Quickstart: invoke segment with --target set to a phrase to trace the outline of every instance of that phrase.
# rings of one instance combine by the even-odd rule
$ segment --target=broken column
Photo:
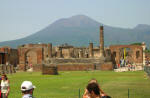
[[[146,63],[145,58],[145,52],[146,46],[145,42],[142,43],[143,53],[143,63],[144,67],[146,64],[145,61]]]
[[[91,59],[93,56],[93,43],[90,43],[89,48],[89,55]]]
[[[100,57],[104,57],[104,37],[103,30],[103,26],[100,26]]]
[[[71,55],[71,51],[73,50],[69,49],[68,52],[68,58],[69,58],[73,57]]]
[[[51,58],[52,58],[52,44],[50,42],[48,45],[48,57]]]
[[[58,58],[62,58],[62,49],[63,48],[59,47],[58,52]]]
[[[83,58],[83,50],[79,50],[79,58]]]

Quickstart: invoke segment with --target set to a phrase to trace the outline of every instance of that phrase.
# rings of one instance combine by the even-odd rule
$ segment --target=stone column
[[[100,57],[104,57],[104,37],[103,30],[103,26],[100,26]]]
[[[49,43],[48,46],[48,57],[51,58],[52,58],[52,43]]]
[[[142,43],[143,53],[143,65],[145,66],[146,65],[145,62],[145,52],[146,46],[144,42]]]
[[[4,59],[5,57],[5,61],[4,62],[6,66],[6,63],[9,63],[9,58],[10,60],[9,55],[11,54],[7,53],[6,52]]]
[[[73,57],[71,55],[71,48],[69,48],[68,51],[68,58],[69,58]]]
[[[58,58],[62,58],[62,48],[59,47],[58,54]]]
[[[83,51],[81,50],[79,50],[79,58],[83,58]]]
[[[93,43],[90,43],[89,48],[89,57],[92,58],[93,56]]]

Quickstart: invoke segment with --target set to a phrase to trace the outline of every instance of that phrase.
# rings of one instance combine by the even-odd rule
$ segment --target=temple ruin
[[[50,66],[57,67],[57,70],[112,70],[114,69],[116,65],[120,63],[120,59],[123,59],[129,62],[129,63],[133,63],[140,66],[145,65],[145,54],[148,58],[147,54],[144,53],[146,46],[144,43],[141,45],[112,45],[108,47],[104,47],[104,27],[100,25],[99,39],[99,43],[100,41],[99,47],[94,47],[93,43],[89,43],[89,47],[75,47],[66,43],[62,45],[57,46],[53,46],[52,43],[46,44],[40,44],[42,43],[36,44],[27,44],[18,46],[18,49],[12,49],[9,47],[4,47],[0,48],[0,64],[3,65],[7,65],[8,63],[17,67],[21,70],[27,71],[30,67],[32,67],[34,71],[41,71],[46,74],[49,70],[46,71],[46,69],[51,68],[47,66]],[[47,68],[46,68],[42,66],[46,66]],[[51,71],[53,73],[57,73],[52,71]],[[41,70],[44,69],[44,71]]]
[[[90,42],[89,47],[76,47],[66,44],[61,45],[52,47],[52,43],[48,44],[29,44],[23,45],[18,48],[19,54],[19,61],[20,69],[23,70],[27,70],[27,65],[28,67],[31,63],[33,65],[33,69],[36,70],[41,70],[43,64],[48,64],[51,66],[57,66],[58,70],[111,70],[113,69],[113,65],[111,59],[111,54],[105,53],[104,46],[103,25],[100,28],[100,48],[98,47],[93,47],[93,43],[91,43]],[[106,56],[103,54],[107,54]],[[102,56],[103,58],[103,59],[101,58]]]
[[[111,45],[110,47],[112,58],[112,60],[113,64],[118,65],[116,64],[120,64],[120,60],[122,59],[127,60],[125,61],[132,64],[134,63],[136,65],[144,65],[145,63],[145,55],[143,46],[144,48],[145,46],[144,42],[142,45]]]

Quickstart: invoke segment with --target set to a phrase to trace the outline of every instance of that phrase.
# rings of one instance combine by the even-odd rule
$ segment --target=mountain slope
[[[92,42],[96,45],[99,45],[99,27],[100,25],[104,25],[104,35],[105,45],[116,44],[127,44],[135,42],[145,42],[148,44],[150,44],[149,37],[150,39],[150,26],[148,25],[143,25],[141,24],[132,29],[126,29],[114,27],[111,27],[98,22],[86,16],[82,15],[76,15],[78,16],[73,16],[69,18],[60,19],[51,24],[45,28],[27,37],[21,39],[10,41],[2,42],[1,41],[0,46],[7,45],[12,47],[16,47],[19,45],[30,43],[52,43],[53,45],[57,45],[66,43],[77,46],[86,46],[90,43],[88,42]]]

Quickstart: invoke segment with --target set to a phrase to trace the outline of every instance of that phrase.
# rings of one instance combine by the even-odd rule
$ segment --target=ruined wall
[[[113,66],[114,65],[110,62],[103,62],[105,61],[98,59],[100,58],[71,58],[65,59],[67,58],[63,59],[65,58],[53,58],[51,59],[50,60],[50,64],[53,66],[57,66],[58,70],[65,71],[71,71],[82,70],[80,71],[85,70],[104,70],[102,69],[107,70],[112,70]],[[103,66],[104,67],[100,67],[105,63],[107,63],[106,66],[109,66],[107,68]]]
[[[53,64],[80,64],[80,63],[84,64],[88,64],[99,63],[100,60],[97,58],[70,58],[66,59],[62,58],[52,58],[51,60],[50,58],[50,63]]]
[[[62,57],[65,58],[72,58],[73,57],[72,53],[73,55],[73,48],[65,48],[63,49],[62,50]]]
[[[17,64],[19,64],[19,58],[17,49],[12,49],[10,50],[9,59],[9,63],[15,67],[17,67]]]
[[[106,62],[100,65],[100,70],[113,70],[114,68],[114,66],[112,62]]]
[[[21,46],[18,48],[19,56],[19,68],[22,70],[27,70],[30,64],[31,66],[31,63],[33,67],[39,64],[43,64],[42,63],[46,54],[44,55],[43,51],[46,46],[45,44],[38,44],[40,45],[35,44],[34,46],[34,44],[31,44],[27,45]]]
[[[58,70],[79,70],[96,69],[100,69],[100,64],[104,64],[106,62],[111,62],[111,59],[107,59],[112,56],[110,55],[112,54],[107,54],[105,58],[104,41],[104,37],[103,26],[100,26],[100,47],[93,47],[93,43],[91,43],[90,42],[89,47],[74,47],[66,43],[55,47],[52,47],[52,44],[32,44],[22,45],[19,49],[18,47],[19,55],[19,64],[21,69],[27,69],[26,67],[31,64],[35,67],[34,70],[40,70],[41,67],[40,67],[43,62],[48,62],[51,64],[55,64],[58,66]],[[39,66],[36,66],[37,65]]]
[[[35,64],[37,65],[33,65],[33,70],[36,71],[41,71],[42,69],[42,64]]]
[[[47,66],[43,65],[42,68],[42,74],[55,75],[59,74],[58,73],[57,67],[53,66]]]
[[[10,53],[10,47],[1,47],[0,50],[0,64],[7,64],[5,63],[9,61],[8,57]]]
[[[94,64],[58,64],[57,67],[59,71],[78,71],[81,70],[79,71],[91,70],[95,70],[95,68]]]
[[[93,55],[94,58],[99,58],[100,56],[100,49],[99,48],[95,48],[94,50],[93,48],[93,53],[94,57]]]
[[[145,59],[146,65],[149,65],[150,63],[150,53],[145,53]]]
[[[143,62],[143,48],[141,46],[137,45],[114,45],[110,46],[110,48],[112,57],[113,63],[118,64],[120,63],[120,59],[124,57],[122,55],[124,54],[123,51],[124,53],[123,49],[126,48],[127,49],[128,48],[129,49],[129,53],[127,57],[126,55],[126,59],[127,59],[130,61],[128,62],[135,63],[138,65],[141,65]]]
[[[16,67],[18,63],[18,53],[17,49],[13,49],[9,47],[1,47],[0,50],[0,64],[5,64],[6,65],[7,64],[12,65]]]
[[[43,44],[29,44],[21,46],[18,48],[19,56],[19,68],[22,70],[27,70],[32,63],[33,69],[35,71],[40,71],[42,66],[43,62],[47,62],[47,61],[52,64],[57,64],[58,66],[58,70],[88,70],[89,68],[91,69],[95,68],[93,66],[96,64],[100,63],[100,62],[99,58],[100,52],[99,48],[94,48],[91,50],[89,48],[81,47],[64,46],[52,47],[52,44],[47,44],[49,45]],[[89,50],[91,51],[91,56],[89,54]]]

